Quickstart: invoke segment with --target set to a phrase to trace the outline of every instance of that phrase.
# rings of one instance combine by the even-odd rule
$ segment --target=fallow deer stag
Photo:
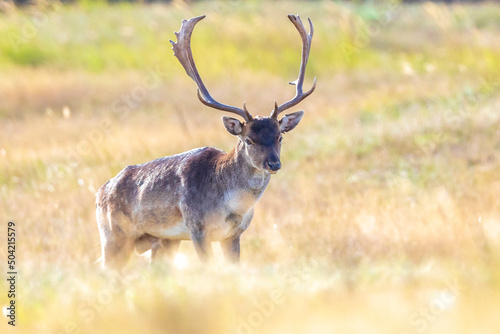
[[[228,153],[209,147],[200,148],[176,155],[161,158],[139,165],[128,166],[100,188],[96,195],[96,213],[102,247],[102,260],[104,265],[119,268],[125,265],[134,249],[140,254],[150,250],[152,260],[161,253],[173,256],[182,240],[192,240],[198,255],[202,261],[211,258],[211,241],[220,241],[225,257],[234,262],[239,262],[240,252],[240,236],[248,227],[254,214],[254,206],[263,193],[272,175],[281,168],[280,156],[282,135],[296,127],[303,115],[303,110],[288,114],[278,120],[279,114],[301,102],[315,90],[316,78],[310,91],[304,92],[302,88],[313,35],[313,25],[309,19],[310,30],[309,35],[298,16],[287,15],[301,36],[303,45],[298,79],[290,83],[296,87],[296,96],[289,101],[278,106],[276,102],[269,117],[253,117],[247,110],[244,103],[242,109],[217,102],[209,93],[198,72],[194,62],[190,44],[194,27],[204,16],[183,20],[180,31],[175,34],[178,42],[172,42],[174,53],[188,74],[198,85],[198,97],[202,103],[210,107],[240,116],[244,121],[224,116],[223,123],[228,132],[239,138],[236,147]]]

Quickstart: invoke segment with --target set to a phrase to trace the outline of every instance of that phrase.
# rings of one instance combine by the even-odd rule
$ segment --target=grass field
[[[446,6],[437,4],[403,5],[386,3],[357,5],[331,2],[211,2],[188,5],[175,1],[170,5],[107,5],[89,2],[68,6],[57,5],[0,12],[0,170],[1,266],[4,277],[7,271],[7,222],[15,221],[17,234],[17,328],[7,325],[8,318],[1,318],[1,333],[360,333],[497,333],[500,302],[500,6],[490,3]],[[230,151],[236,140],[223,129],[220,112],[203,107],[196,98],[195,84],[186,76],[168,44],[183,19],[207,13],[193,35],[193,50],[199,70],[215,98],[238,107],[245,100],[251,113],[268,116],[276,99],[280,104],[293,96],[294,89],[286,83],[296,78],[300,59],[300,38],[286,17],[289,12],[313,19],[315,32],[306,81],[307,88],[317,76],[318,89],[299,107],[307,112],[300,125],[283,142],[282,171],[273,177],[257,207],[254,220],[242,238],[242,263],[240,269],[225,266],[217,244],[215,264],[207,268],[199,264],[192,244],[184,241],[174,264],[147,265],[147,260],[135,254],[123,276],[101,271],[95,262],[101,254],[95,216],[95,191],[124,167],[206,145]],[[8,305],[8,281],[1,279],[0,305]]]

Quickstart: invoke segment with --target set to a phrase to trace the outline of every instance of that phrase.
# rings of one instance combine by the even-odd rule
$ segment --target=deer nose
[[[281,164],[280,161],[273,161],[275,162],[269,161],[268,164],[269,169],[273,171],[277,171],[281,168]]]

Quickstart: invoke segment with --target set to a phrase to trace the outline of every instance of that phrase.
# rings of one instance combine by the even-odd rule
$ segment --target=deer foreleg
[[[204,230],[198,228],[191,231],[191,237],[195,247],[197,253],[199,257],[202,262],[206,262],[210,260],[213,256],[213,252],[212,247],[210,241],[206,238],[206,234]]]

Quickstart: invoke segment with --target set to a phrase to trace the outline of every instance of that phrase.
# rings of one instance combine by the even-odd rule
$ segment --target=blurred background
[[[123,1],[46,1],[0,1],[0,193],[1,239],[6,240],[7,221],[14,220],[17,229],[18,295],[18,325],[14,330],[3,318],[0,328],[25,333],[128,333],[147,331],[153,333],[496,333],[500,298],[500,6],[498,2],[340,1]],[[216,261],[210,268],[200,267],[192,243],[184,241],[174,262],[148,266],[147,259],[134,254],[124,276],[101,271],[96,261],[101,254],[95,217],[95,191],[124,167],[207,145],[230,150],[237,142],[222,126],[221,112],[205,107],[196,99],[196,87],[172,54],[170,42],[182,19],[207,14],[193,34],[192,47],[198,69],[213,96],[224,103],[240,106],[244,100],[253,115],[269,115],[276,99],[280,104],[294,96],[294,88],[286,83],[297,78],[300,60],[301,40],[286,15],[292,13],[313,20],[315,30],[304,89],[317,77],[317,90],[295,110],[306,110],[304,120],[283,140],[282,167],[258,203],[252,224],[242,237],[242,266],[238,269],[226,266],[215,242]],[[1,246],[2,270],[6,273],[7,246]],[[7,294],[0,294],[0,305],[8,304]],[[1,280],[0,288],[7,292],[7,281]]]

